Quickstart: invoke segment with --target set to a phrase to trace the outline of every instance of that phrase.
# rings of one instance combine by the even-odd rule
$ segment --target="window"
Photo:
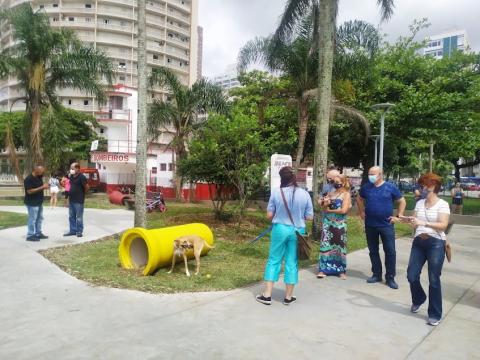
[[[164,172],[167,171],[167,164],[165,163],[161,163],[160,166],[160,171]]]
[[[153,54],[153,58],[154,60],[158,60],[158,55],[157,54]]]
[[[168,33],[168,35],[171,39],[172,38],[174,37],[172,33]]]
[[[104,134],[104,128],[101,128],[100,131],[101,134]]]
[[[124,62],[119,62],[119,68],[125,69],[126,67],[126,63]]]
[[[40,10],[41,9],[44,9],[44,5],[39,5]]]
[[[181,68],[183,64],[180,60],[179,65]]]
[[[59,4],[55,3],[51,5],[55,8],[59,7],[58,6],[58,5]]]
[[[123,27],[127,27],[127,25],[128,25],[126,21],[120,21],[120,26]]]
[[[119,76],[119,80],[121,81],[125,81],[125,76],[121,75],[123,76]]]
[[[69,17],[68,20],[69,22],[73,22],[75,20],[74,17]]]
[[[104,24],[109,24],[110,22],[110,20],[109,19],[105,19],[103,20]]]
[[[91,18],[85,18],[86,23],[87,22],[91,22]]]
[[[83,104],[84,102],[84,106],[88,106],[89,104],[89,100],[84,100]]]
[[[92,8],[92,4],[85,4],[85,8],[91,9]]]
[[[168,171],[173,171],[173,163],[169,163],[168,166]]]
[[[57,17],[53,17],[53,22],[58,22],[59,20],[59,18]]]
[[[171,59],[169,58],[167,58],[167,62],[170,63],[171,63]]]
[[[70,105],[72,105],[72,101],[70,98],[68,101],[69,106]]]

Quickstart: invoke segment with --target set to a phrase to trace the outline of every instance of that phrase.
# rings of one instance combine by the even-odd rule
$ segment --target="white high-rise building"
[[[49,17],[52,26],[72,29],[85,44],[104,51],[111,58],[116,70],[116,83],[137,88],[137,50],[136,0],[0,0],[0,8],[12,8],[28,1],[35,10],[44,10]],[[149,67],[164,66],[171,68],[185,85],[192,85],[196,80],[197,73],[198,31],[198,0],[146,0],[147,24],[147,61]],[[93,112],[98,110],[94,99],[74,90],[63,89],[58,93],[64,106],[79,110]],[[0,81],[0,109],[9,110],[15,99],[23,95],[14,77]],[[13,39],[11,29],[4,22],[0,32],[0,48],[11,46]],[[21,110],[25,105],[17,102],[12,110]],[[160,88],[155,91],[154,97],[161,97],[163,92]]]
[[[104,139],[98,148],[92,148],[90,163],[99,170],[101,182],[108,188],[114,188],[119,185],[132,185],[135,180],[137,111],[137,21],[137,0],[34,0],[29,2],[35,10],[45,11],[53,27],[64,27],[72,29],[85,44],[104,51],[110,58],[115,67],[116,77],[114,86],[107,92],[108,104],[99,106],[94,98],[74,89],[58,89],[59,99],[65,107],[89,113],[95,116],[101,126],[100,134]],[[198,29],[198,0],[146,0],[147,40],[147,64],[149,68],[164,66],[172,70],[184,85],[192,85],[197,79]],[[147,167],[148,171],[148,186],[163,186],[167,196],[173,194],[172,177],[174,155],[167,145],[172,141],[172,133],[166,130],[156,142],[149,142]],[[25,104],[14,100],[23,96],[21,86],[14,77],[0,80],[0,111],[25,110]],[[0,48],[7,48],[13,43],[12,30],[3,22],[0,26]],[[12,8],[28,1],[22,0],[0,0],[0,9]],[[152,98],[166,99],[167,94],[163,89],[157,88],[151,94]]]
[[[212,77],[211,80],[214,84],[218,85],[227,91],[234,88],[241,86],[240,82],[238,80],[238,73],[236,64],[232,64],[227,67],[226,71],[222,74]]]
[[[436,59],[440,59],[445,56],[449,56],[453,51],[469,52],[470,48],[469,41],[467,33],[465,29],[458,30],[454,30],[443,33],[437,35],[433,35],[426,38],[426,45],[423,50],[423,54],[435,57]]]

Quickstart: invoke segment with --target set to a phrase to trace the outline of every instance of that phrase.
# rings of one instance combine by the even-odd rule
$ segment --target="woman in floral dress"
[[[351,197],[349,189],[350,188],[348,179],[344,174],[334,179],[335,191],[328,194],[323,198],[318,201],[323,210],[322,238],[321,239],[319,263],[319,271],[316,278],[324,278],[328,275],[336,275],[345,281],[346,277],[347,232],[346,215],[351,208]]]

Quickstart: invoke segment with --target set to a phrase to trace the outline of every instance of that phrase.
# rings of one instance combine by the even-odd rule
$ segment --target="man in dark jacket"
[[[24,202],[28,211],[28,224],[27,241],[38,241],[41,239],[47,239],[48,237],[42,233],[41,226],[42,228],[43,213],[44,190],[49,188],[48,183],[43,183],[44,166],[35,166],[33,172],[24,179],[24,185],[25,195]]]
[[[73,236],[82,237],[84,228],[83,219],[85,196],[89,189],[87,179],[80,171],[80,165],[77,163],[73,163],[70,168],[70,175],[69,177],[70,181],[69,204],[69,226],[70,228],[68,233],[64,234],[64,236]]]

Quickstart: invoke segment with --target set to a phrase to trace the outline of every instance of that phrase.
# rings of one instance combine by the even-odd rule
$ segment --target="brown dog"
[[[199,236],[195,235],[190,235],[177,238],[173,243],[174,249],[172,260],[172,265],[169,274],[173,271],[176,262],[176,258],[182,256],[184,260],[185,266],[186,275],[190,277],[187,261],[188,261],[186,253],[188,249],[193,249],[194,254],[196,262],[196,270],[195,275],[198,275],[200,268],[200,258],[201,252],[204,246],[210,249],[214,248],[207,243],[204,239]]]

